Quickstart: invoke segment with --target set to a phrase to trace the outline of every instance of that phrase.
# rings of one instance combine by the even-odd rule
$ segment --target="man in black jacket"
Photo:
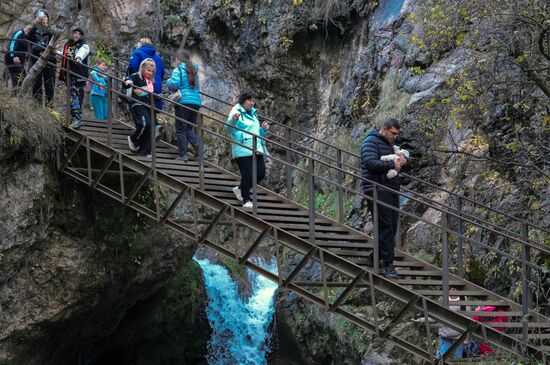
[[[399,175],[389,180],[385,174],[392,169],[399,171],[407,162],[406,158],[399,156],[395,161],[380,161],[381,156],[394,154],[393,144],[399,132],[399,122],[394,118],[388,118],[383,124],[379,131],[375,129],[369,131],[361,146],[361,169],[362,177],[383,186],[377,186],[378,200],[399,209],[399,195],[388,190],[383,187],[399,191],[400,187]],[[395,235],[397,231],[398,218],[399,214],[397,210],[377,204],[378,215],[379,249],[379,259],[384,270],[384,275],[389,278],[398,278],[398,274],[393,265],[394,257]],[[374,188],[371,182],[363,180],[362,187],[365,194],[372,197]],[[367,199],[369,211],[373,213],[373,202]]]
[[[90,49],[84,38],[84,31],[80,28],[73,29],[72,38],[63,46],[63,55],[59,77],[60,81],[64,81],[70,89],[70,94],[71,98],[70,102],[72,127],[77,130],[81,125],[82,108],[84,97],[84,87],[88,78],[89,74],[87,66]]]
[[[48,45],[53,34],[49,26],[49,15],[45,10],[41,9],[35,13],[35,23],[29,32],[27,39],[32,42],[31,47],[31,67],[37,62],[40,56],[45,50]],[[42,86],[44,86],[46,97],[46,104],[50,104],[54,96],[55,80],[56,68],[55,70],[56,57],[53,51],[48,58],[48,63],[38,75],[34,81],[33,88],[33,96],[40,102],[42,102]]]
[[[27,25],[13,34],[8,46],[8,51],[5,55],[5,63],[10,75],[12,86],[12,92],[15,93],[22,82],[26,75],[24,66],[26,61],[28,49],[28,45],[26,38],[33,25]]]

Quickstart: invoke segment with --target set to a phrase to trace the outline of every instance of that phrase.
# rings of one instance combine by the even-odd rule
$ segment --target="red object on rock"
[[[487,323],[505,323],[509,322],[509,318],[506,316],[499,316],[497,315],[493,317],[479,316],[474,316],[471,318],[477,321]],[[505,312],[501,309],[497,309],[495,306],[485,306],[481,307],[478,307],[474,310],[477,312]],[[484,343],[479,343],[481,356],[492,353],[493,349],[488,345]],[[496,331],[504,332],[504,327],[493,327]]]

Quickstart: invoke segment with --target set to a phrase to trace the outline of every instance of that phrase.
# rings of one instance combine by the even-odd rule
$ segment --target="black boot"
[[[399,274],[398,273],[395,269],[393,265],[393,263],[388,263],[384,265],[384,276],[387,278],[393,279],[397,279],[399,278]]]
[[[374,260],[372,256],[369,256],[367,260],[367,267],[372,268],[374,267]],[[378,265],[380,269],[382,269],[384,268],[384,264],[383,260],[379,260],[379,265]]]

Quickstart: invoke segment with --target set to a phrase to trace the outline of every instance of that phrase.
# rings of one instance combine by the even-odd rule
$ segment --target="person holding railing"
[[[49,43],[53,34],[49,26],[49,14],[43,8],[35,12],[35,23],[29,32],[27,39],[34,44],[31,45],[31,67],[36,63],[41,55],[45,50]],[[33,95],[37,101],[42,102],[42,86],[44,86],[46,97],[46,104],[50,104],[53,100],[55,88],[55,82],[56,68],[55,70],[56,57],[53,51],[48,58],[48,63],[37,76],[33,84]]]
[[[65,44],[63,48],[61,66],[59,77],[60,81],[65,82],[70,91],[70,101],[71,123],[74,129],[80,128],[81,122],[82,107],[84,99],[84,87],[87,81],[89,73],[88,70],[88,57],[90,52],[90,48],[84,39],[84,31],[80,28],[75,28],[72,32],[72,37]]]
[[[27,57],[28,45],[26,41],[27,36],[33,25],[28,24],[23,28],[16,31],[12,36],[8,45],[8,50],[5,54],[4,59],[6,67],[7,68],[11,79],[12,89],[12,94],[16,93],[26,75],[25,68],[25,62]]]
[[[399,172],[407,162],[406,157],[400,156],[391,161],[382,161],[380,157],[394,153],[393,144],[397,137],[400,127],[399,122],[394,118],[388,118],[383,124],[380,130],[373,129],[369,131],[361,146],[361,176],[382,186],[377,186],[366,180],[362,180],[362,187],[365,195],[373,197],[375,187],[377,191],[378,201],[382,202],[394,207],[394,209],[377,204],[379,260],[383,266],[384,275],[389,278],[398,278],[399,276],[393,265],[394,258],[395,236],[397,231],[399,212],[399,194],[388,191],[385,187],[399,191],[400,187],[400,180],[399,175],[389,180],[386,176],[389,170],[394,169]],[[367,199],[367,204],[374,221],[373,207],[373,200]]]
[[[253,204],[250,197],[250,190],[253,185],[253,160],[254,136],[265,136],[268,132],[269,128],[269,124],[265,121],[260,124],[255,108],[256,94],[253,90],[245,90],[240,95],[238,99],[238,103],[232,108],[227,118],[225,129],[235,143],[232,144],[232,159],[236,160],[241,174],[241,180],[240,184],[232,189],[237,199],[242,202],[244,208],[253,208]],[[265,166],[264,155],[268,155],[264,140],[256,138],[256,168],[257,176],[256,183],[260,183],[265,176]]]
[[[132,87],[131,102],[131,111],[135,124],[136,128],[133,134],[127,138],[130,150],[137,153],[142,156],[151,157],[151,136],[150,129],[152,125],[150,105],[151,105],[151,97],[155,97],[153,84],[156,64],[152,58],[147,58],[142,61],[138,72],[133,74],[124,81],[124,87],[128,88]]]
[[[140,67],[144,59],[152,59],[155,63],[154,86],[154,92],[160,95],[162,92],[162,83],[166,72],[164,66],[163,61],[161,56],[157,54],[156,49],[152,44],[152,40],[149,38],[141,38],[137,44],[137,49],[132,52],[127,68],[127,75],[131,75],[140,71]],[[162,99],[159,99],[154,102],[157,109],[162,109],[163,105]]]
[[[198,69],[198,65],[191,62],[191,53],[185,50],[179,50],[175,59],[178,66],[174,69],[170,78],[166,83],[169,89],[174,90],[178,90],[176,94],[177,102],[175,109],[176,117],[184,120],[176,120],[176,131],[177,143],[179,152],[177,160],[188,161],[187,153],[188,143],[192,145],[196,155],[197,149],[198,138],[194,131],[193,126],[187,123],[197,124],[198,111],[202,103],[199,91]]]

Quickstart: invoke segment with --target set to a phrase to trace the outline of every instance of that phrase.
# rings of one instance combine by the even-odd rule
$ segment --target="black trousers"
[[[240,157],[236,159],[241,175],[241,181],[239,186],[243,199],[243,204],[251,200],[250,193],[253,183],[253,156],[248,156],[244,157]],[[260,183],[264,179],[266,170],[265,168],[264,155],[256,155],[257,175],[257,179],[256,184]]]
[[[151,131],[152,125],[150,121],[150,110],[143,106],[138,105],[131,108],[131,112],[135,123],[136,128],[134,132],[130,137],[133,143],[137,146],[139,146],[137,153],[144,156],[151,153]]]
[[[397,233],[399,212],[390,208],[377,204],[378,213],[379,249],[379,260],[384,262],[384,265],[394,263],[395,234]],[[386,191],[379,187],[378,192],[378,200],[395,207],[399,209],[399,195]],[[373,216],[374,221],[373,206],[373,202],[367,199],[367,203],[369,210]],[[372,198],[373,195],[372,191],[364,193]]]
[[[38,75],[34,81],[33,88],[33,96],[40,102],[42,102],[42,86],[44,86],[46,98],[46,104],[50,104],[54,97],[55,81],[56,71],[54,66],[46,66]]]
[[[10,75],[12,87],[12,94],[16,94],[15,93],[21,85],[26,75],[26,73],[23,65],[22,64],[18,65],[12,64],[10,64],[5,66],[9,69],[8,70]]]
[[[198,142],[198,138],[194,130],[193,126],[177,119],[175,124],[176,128],[176,134],[178,147],[180,156],[185,156],[187,153],[188,142],[195,146]],[[183,106],[175,105],[175,111],[176,117],[181,118],[195,125],[197,124],[199,105],[189,104],[183,104]]]

